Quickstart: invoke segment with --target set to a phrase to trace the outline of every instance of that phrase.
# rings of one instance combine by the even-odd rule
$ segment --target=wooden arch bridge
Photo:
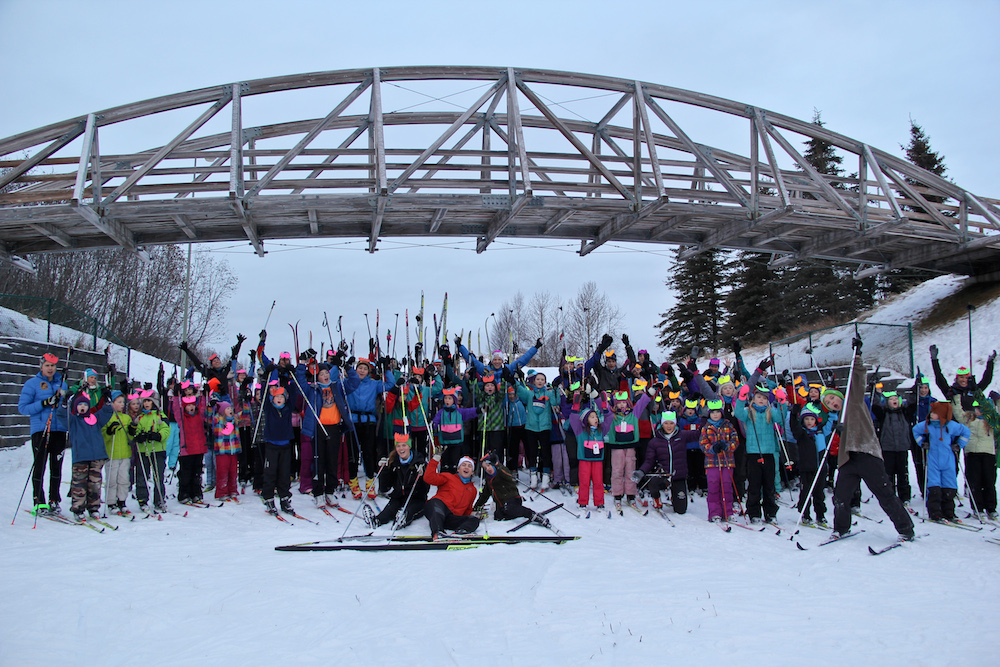
[[[1000,211],[997,200],[979,196],[891,154],[811,123],[734,101],[647,82],[569,72],[514,68],[445,66],[380,68],[319,72],[231,83],[123,105],[0,139],[0,257],[17,262],[24,254],[119,246],[144,256],[146,245],[245,240],[262,256],[267,239],[366,238],[373,253],[381,237],[476,237],[479,253],[500,237],[578,239],[582,256],[610,241],[680,244],[685,258],[715,247],[769,252],[776,267],[809,257],[857,263],[857,277],[904,266],[987,277],[1000,267]],[[803,157],[803,141],[820,138],[842,151],[850,178],[818,174]],[[730,141],[728,147],[704,143],[714,136]]]

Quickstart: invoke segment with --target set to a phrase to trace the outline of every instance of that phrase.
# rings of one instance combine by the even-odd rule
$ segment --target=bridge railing
[[[865,322],[850,322],[845,324],[806,331],[769,343],[769,351],[774,359],[774,370],[779,373],[787,369],[794,375],[798,371],[819,370],[849,365],[853,357],[852,340],[856,336],[862,339],[865,358],[869,364],[892,370],[912,378],[915,372],[914,361],[912,323],[900,324]]]

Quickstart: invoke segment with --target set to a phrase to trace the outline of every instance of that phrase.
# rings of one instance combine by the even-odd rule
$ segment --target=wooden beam
[[[553,179],[530,157],[527,158],[529,166],[544,183],[554,183]],[[509,136],[500,126],[495,120],[490,120],[489,125],[506,144],[510,150]],[[563,190],[555,189],[551,191],[560,196],[567,196]]]
[[[847,213],[860,225],[861,219],[857,211],[849,205],[830,183],[786,140],[766,119],[762,117],[764,127],[769,135],[774,138],[788,155],[792,157],[803,170],[828,198],[832,202]]]
[[[75,246],[74,240],[65,233],[50,223],[39,222],[37,223],[27,223],[27,226],[46,236],[63,247],[68,248]]]
[[[29,171],[51,155],[63,148],[85,131],[87,121],[83,120],[70,128],[67,132],[31,157],[1,176],[0,177],[0,190]]]
[[[386,164],[381,86],[381,76],[380,69],[376,67],[373,71],[372,88],[369,120],[370,135],[373,145],[373,157],[375,181],[375,192],[380,196],[385,196],[387,192]]]
[[[633,93],[631,92],[626,92],[617,102],[602,118],[596,125],[595,132],[599,132],[603,130],[613,118],[631,100]]]
[[[471,106],[467,109],[427,148],[398,176],[388,188],[388,192],[392,193],[397,189],[418,169],[424,164],[429,157],[433,154],[461,127],[466,123],[471,116],[479,110],[486,101],[506,84],[508,78],[504,75],[499,79]]]
[[[671,217],[666,221],[658,225],[649,232],[649,240],[653,241],[658,239],[681,224],[691,219],[694,216],[681,214]]]
[[[246,203],[254,197],[273,180],[275,176],[279,173],[315,139],[336,118],[352,103],[357,99],[373,81],[369,76],[339,103],[334,108],[326,117],[314,125],[298,143],[293,147],[274,165],[256,183],[246,194],[243,198]]]
[[[310,235],[316,235],[319,233],[318,226],[318,212],[313,208],[308,209],[309,231]]]
[[[673,119],[647,94],[646,101],[650,108],[680,141],[684,144],[688,151],[700,161],[713,175],[716,179],[725,189],[732,196],[745,208],[750,209],[751,207],[747,194],[743,188],[734,182],[729,175],[715,160],[703,150],[701,146],[694,143]]]
[[[531,197],[532,189],[530,176],[524,143],[523,129],[520,115],[516,83],[517,79],[513,68],[507,68],[507,114],[508,128],[513,127],[513,137],[522,179],[522,191],[525,197]]]
[[[678,260],[684,261],[710,249],[724,244],[731,240],[748,232],[761,225],[776,221],[794,212],[795,208],[791,205],[783,208],[774,209],[754,220],[738,220],[718,227],[710,233],[696,246],[688,248],[678,254]]]
[[[563,121],[544,104],[540,98],[523,83],[519,81],[518,87],[532,103],[559,131],[595,168],[624,198],[636,206],[637,201],[624,185],[615,177],[604,163],[592,153],[566,125]]]
[[[347,148],[354,143],[358,137],[367,130],[369,123],[368,119],[364,118],[355,130],[337,147],[336,151],[341,151]],[[335,152],[324,159],[320,164],[325,165],[331,164],[341,155]],[[325,170],[321,168],[317,168],[309,174],[309,179],[317,179]],[[292,190],[291,194],[300,194],[304,188],[297,188]]]
[[[909,248],[892,254],[889,263],[890,268],[900,268],[920,265],[929,262],[950,257],[982,248],[994,246],[1000,246],[1000,234],[977,237],[966,243],[926,243],[919,246]]]
[[[609,146],[618,157],[631,161],[631,158],[605,130],[598,133],[601,140]],[[642,177],[644,184],[654,187],[654,183],[652,178],[643,174]]]
[[[880,163],[876,158],[867,144],[862,144],[862,154],[872,169],[880,188],[892,211],[897,221],[904,221],[906,217],[903,212],[892,191],[889,187],[882,167]]]
[[[650,123],[645,102],[645,95],[640,81],[636,80],[635,85],[636,92],[635,96],[638,101],[637,105],[644,134],[647,150],[650,158],[650,162],[656,188],[657,199],[662,199],[665,197],[664,190],[664,185],[657,151],[657,147],[654,137],[653,130]]]
[[[231,92],[232,100],[232,114],[230,148],[230,173],[229,190],[232,196],[242,198],[244,194],[243,147],[241,99],[243,84],[239,83],[233,83]]]
[[[133,234],[122,224],[116,220],[100,216],[94,208],[84,205],[73,206],[76,212],[104,234],[114,240],[117,244],[134,253],[146,262],[150,261],[150,257],[146,251],[139,248],[135,242]]]
[[[583,246],[579,253],[581,257],[585,256],[630,227],[669,204],[668,200],[664,199],[648,203],[636,213],[620,214],[615,216],[601,226],[595,238],[589,243]]]
[[[983,216],[986,217],[995,228],[1000,229],[1000,214],[993,207],[986,204],[970,192],[965,192],[965,201]]]
[[[553,216],[545,225],[542,232],[543,236],[547,236],[557,229],[561,225],[572,216],[576,212],[572,209],[565,209]]]
[[[531,197],[525,194],[522,194],[514,200],[509,211],[502,211],[498,212],[494,219],[489,225],[485,236],[478,239],[476,253],[480,254],[484,251],[530,201]]]
[[[479,130],[485,127],[486,120],[484,115],[484,118],[478,120],[470,129],[454,146],[452,150],[458,151],[466,145],[475,135]],[[456,155],[452,154],[442,156],[441,160],[433,167],[428,168],[422,176],[424,180],[432,178],[439,171],[441,167],[449,162]],[[489,132],[484,130],[483,136],[484,146],[484,152],[488,151],[489,139]],[[481,180],[486,181],[491,178],[486,174],[492,170],[483,170],[481,174]],[[417,186],[409,188],[407,194],[417,193],[421,188]],[[485,155],[482,158],[481,164],[489,165],[489,156]]]
[[[929,202],[906,181],[905,177],[901,177],[892,170],[888,170],[887,175],[896,185],[900,189],[912,200],[938,223],[961,237],[960,229],[950,220],[945,217],[941,213],[934,205]]]
[[[240,219],[241,225],[247,238],[258,256],[262,257],[266,254],[264,250],[262,240],[260,239],[256,224],[251,213],[248,209],[244,199],[231,197],[229,201],[230,206]]]
[[[772,176],[778,189],[782,207],[790,206],[790,201],[788,191],[765,128],[764,133],[759,130],[764,127],[764,122],[762,113],[759,108],[753,107],[753,114],[754,128],[758,135],[765,150],[765,153],[772,172]]]
[[[435,210],[430,223],[429,232],[431,234],[437,233],[448,210],[445,208],[439,208]]]
[[[133,185],[157,165],[178,146],[208,121],[230,101],[232,93],[230,89],[226,89],[221,97],[170,142],[161,148],[144,164],[130,175],[127,179],[107,196],[101,203],[101,209],[106,208],[120,197],[128,192]]]
[[[90,113],[87,117],[80,160],[78,168],[71,202],[80,203],[83,198],[87,174],[90,166],[94,144],[95,135],[97,130],[97,119],[96,114]]]
[[[382,226],[388,197],[380,196],[377,199],[376,209],[373,215],[368,249],[369,253],[374,253],[377,249],[377,243]]]
[[[180,214],[173,214],[171,217],[188,238],[193,240],[198,237],[197,231],[186,215]]]

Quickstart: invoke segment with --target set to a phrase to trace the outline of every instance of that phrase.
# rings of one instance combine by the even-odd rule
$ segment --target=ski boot
[[[663,506],[661,501],[659,497],[657,497],[653,499],[653,505],[654,509],[658,510],[662,509]]]
[[[263,504],[264,502],[266,512],[273,515],[277,515],[277,510],[276,510],[273,498],[271,499],[263,499]]]
[[[370,528],[374,529],[378,526],[374,512],[370,506],[366,503],[362,505],[361,510],[362,517],[364,521]]]
[[[545,528],[551,529],[551,524],[549,520],[544,516],[543,516],[538,513],[534,513],[532,517],[531,521]]]
[[[290,514],[295,514],[294,510],[291,504],[291,498],[289,495],[288,497],[280,498],[280,507],[282,512]]]
[[[61,510],[58,501],[50,501],[45,511],[49,515],[57,516],[61,514]]]
[[[325,494],[324,499],[324,505],[328,507],[332,507],[337,504],[334,496],[330,494]]]
[[[537,472],[531,469],[528,476],[528,482],[527,486],[532,489],[536,488],[537,482]]]
[[[363,494],[360,488],[359,483],[357,478],[352,478],[349,483],[349,485],[352,495],[355,500],[360,500]]]
[[[162,502],[156,505],[155,504],[155,509],[157,512],[164,513],[168,512],[168,508],[166,503],[167,502],[163,501]]]
[[[327,503],[326,498],[322,495],[316,495],[312,497],[315,507],[320,508],[325,507]]]

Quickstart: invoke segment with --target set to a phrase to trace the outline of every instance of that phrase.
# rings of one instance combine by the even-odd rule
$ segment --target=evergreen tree
[[[877,279],[870,277],[857,282],[852,278],[855,264],[820,260],[803,260],[793,270],[792,290],[797,295],[792,302],[795,312],[801,313],[800,324],[807,324],[829,319],[838,322],[848,321],[873,305],[877,287]],[[833,145],[821,139],[812,138],[805,142],[806,150],[804,156],[820,174],[838,177],[843,175],[842,163],[844,158],[837,153]],[[820,111],[815,110],[812,122],[820,127],[824,126]],[[843,190],[843,184],[834,182],[834,186]],[[813,195],[805,192],[806,198]]]
[[[908,160],[913,164],[944,178],[946,169],[943,157],[931,149],[929,140],[922,127],[910,118],[910,143],[906,146],[901,146]],[[879,283],[880,289],[889,294],[900,293],[935,276],[932,272],[919,269],[894,269],[881,276]],[[924,195],[929,203],[943,203],[944,198],[932,195]],[[904,210],[924,213],[922,208],[903,205]],[[916,181],[907,177],[906,181],[912,185],[921,185]]]
[[[752,345],[779,339],[786,335],[795,324],[788,316],[786,307],[791,301],[785,296],[790,272],[782,269],[771,270],[768,266],[770,254],[742,251],[739,255],[729,282],[732,286],[724,301],[724,307],[729,314],[724,339],[727,346],[733,338]]]
[[[669,311],[661,314],[662,320],[657,326],[659,333],[658,345],[662,347],[672,347],[671,355],[680,356],[688,354],[692,346],[696,345],[704,349],[718,350],[722,345],[725,313],[724,302],[724,290],[730,270],[727,265],[729,253],[716,249],[699,254],[685,261],[675,260],[666,282],[676,293],[677,301]]]

